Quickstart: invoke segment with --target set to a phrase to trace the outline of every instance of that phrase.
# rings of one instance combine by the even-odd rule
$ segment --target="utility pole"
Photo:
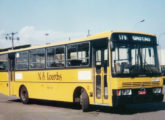
[[[6,35],[5,39],[8,40],[8,39],[12,41],[12,51],[14,48],[14,40],[20,40],[20,38],[19,37],[15,37],[13,36],[17,34],[17,32],[13,32],[11,33],[6,34]]]
[[[45,44],[48,44],[47,39],[49,35],[49,33],[45,33]]]
[[[87,37],[90,36],[90,30],[88,28],[88,32]]]

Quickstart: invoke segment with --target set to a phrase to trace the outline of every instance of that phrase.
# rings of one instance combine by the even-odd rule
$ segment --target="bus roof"
[[[109,31],[105,32],[99,33],[80,39],[67,41],[56,43],[48,44],[37,46],[32,46],[27,48],[23,48],[14,50],[4,51],[0,52],[0,54],[4,54],[16,52],[21,51],[34,49],[41,48],[49,47],[53,46],[64,45],[66,44],[79,42],[88,41],[99,39],[107,38],[110,39],[112,33],[129,33],[140,34],[147,35],[156,36],[153,34],[140,32],[126,31]]]

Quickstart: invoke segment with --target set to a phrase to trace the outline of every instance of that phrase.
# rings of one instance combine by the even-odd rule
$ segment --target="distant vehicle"
[[[31,98],[36,99],[54,100],[59,101],[72,102],[81,104],[83,111],[87,111],[90,104],[115,107],[133,103],[156,102],[161,102],[163,99],[162,87],[163,89],[163,82],[161,75],[157,51],[157,43],[155,35],[135,32],[114,31],[112,32],[105,32],[90,36],[83,39],[63,42],[55,44],[51,44],[40,46],[24,48],[0,52],[0,92],[7,95],[11,95],[19,97],[24,104],[27,104]]]

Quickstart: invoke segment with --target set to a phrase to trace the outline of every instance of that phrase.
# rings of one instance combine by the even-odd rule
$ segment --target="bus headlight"
[[[124,89],[126,90],[121,90],[121,95],[132,95],[132,90],[130,89]]]
[[[117,93],[118,96],[125,95],[132,95],[132,90],[130,89],[124,89],[122,90],[118,90]]]
[[[153,88],[153,93],[161,93],[162,91],[162,89],[160,88]]]

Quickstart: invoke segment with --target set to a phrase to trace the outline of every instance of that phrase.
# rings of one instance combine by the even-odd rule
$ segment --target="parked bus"
[[[156,102],[161,102],[163,99],[162,87],[163,89],[163,80],[161,76],[160,68],[157,51],[157,43],[156,36],[152,34],[141,33],[137,32],[111,31],[89,36],[83,39],[68,41],[60,43],[12,50],[0,52],[0,93],[19,97],[21,101],[25,104],[29,103],[29,99],[39,99],[59,101],[80,103],[83,111],[87,111],[90,104],[97,105],[110,106],[114,107],[133,103]]]

